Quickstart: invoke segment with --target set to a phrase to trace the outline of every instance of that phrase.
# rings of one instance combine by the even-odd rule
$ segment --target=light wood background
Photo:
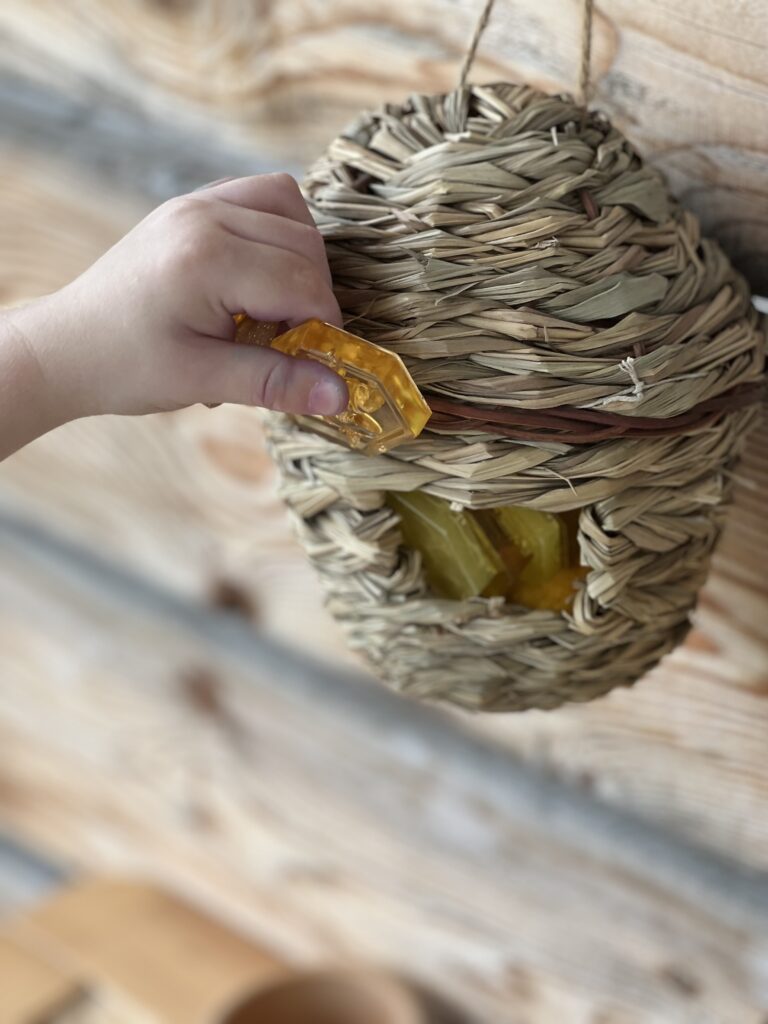
[[[768,1012],[768,701],[768,559],[764,515],[768,487],[767,428],[754,435],[739,475],[737,501],[689,642],[639,686],[586,707],[489,719],[420,708],[379,690],[351,660],[322,608],[319,589],[289,533],[254,411],[199,408],[170,416],[78,422],[40,441],[0,466],[0,823],[71,867],[139,871],[181,886],[298,961],[362,954],[413,970],[494,1024],[764,1023]],[[0,302],[19,302],[71,279],[162,197],[226,174],[302,165],[362,104],[450,85],[477,6],[466,2],[393,2],[178,3],[5,0],[0,10]],[[768,24],[756,4],[657,1],[598,4],[595,61],[597,99],[672,176],[673,183],[763,287],[766,252]],[[480,78],[525,77],[549,88],[572,86],[577,68],[579,5],[563,0],[499,2],[477,69]]]
[[[438,91],[452,86],[481,0],[390,0],[382,5],[358,0],[215,0],[85,0],[64,4],[57,0],[5,0],[0,11],[0,30],[6,38],[2,63],[46,83],[61,93],[104,101],[104,95],[225,142],[259,164],[303,167],[362,106],[397,100],[412,91]],[[607,0],[596,5],[593,72],[596,102],[669,174],[678,193],[701,215],[706,227],[718,235],[758,288],[768,292],[768,20],[761,0]],[[476,79],[524,79],[547,89],[574,90],[578,78],[582,0],[498,0],[476,67]]]

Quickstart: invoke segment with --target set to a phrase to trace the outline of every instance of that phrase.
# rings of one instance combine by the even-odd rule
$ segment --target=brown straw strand
[[[581,104],[587,109],[590,96],[590,84],[593,16],[593,0],[583,0],[583,12],[581,46],[581,62],[579,83]]]
[[[478,19],[461,68],[459,80],[459,89],[463,89],[466,87],[468,76],[472,67],[480,41],[489,21],[496,0],[486,0],[482,11]]]
[[[429,401],[433,414],[426,429],[436,432],[471,430],[513,439],[538,440],[556,439],[571,444],[594,443],[609,437],[654,437],[677,436],[706,428],[718,416],[757,404],[765,399],[765,385],[761,383],[739,385],[723,394],[702,402],[686,412],[667,418],[627,416],[600,410],[591,410],[565,406],[542,410],[502,407],[482,407],[430,395]]]

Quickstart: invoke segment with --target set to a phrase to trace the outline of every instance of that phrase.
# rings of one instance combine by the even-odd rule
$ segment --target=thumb
[[[320,363],[288,356],[272,349],[219,343],[209,353],[196,374],[195,395],[190,401],[211,404],[230,403],[254,406],[295,414],[333,415],[344,411],[348,403],[348,392],[344,381],[335,373]]]

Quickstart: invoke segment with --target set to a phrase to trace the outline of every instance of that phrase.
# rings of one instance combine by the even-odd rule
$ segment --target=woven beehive
[[[302,541],[324,584],[330,609],[381,678],[414,695],[486,710],[545,708],[590,699],[636,680],[683,637],[722,522],[732,469],[741,441],[757,414],[765,352],[746,285],[713,242],[700,238],[697,220],[674,203],[663,181],[603,117],[526,86],[499,84],[413,98],[362,117],[336,140],[306,178],[306,195],[323,234],[347,329],[401,354],[434,412],[423,436],[385,456],[365,457],[315,434],[302,420],[272,415],[269,434]],[[396,514],[384,503],[386,492],[418,489],[473,509],[517,504],[555,512],[578,508],[581,560],[590,570],[569,614],[525,610],[497,598],[447,602],[429,593],[418,555],[402,545]]]

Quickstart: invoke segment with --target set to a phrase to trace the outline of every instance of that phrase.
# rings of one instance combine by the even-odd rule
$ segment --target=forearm
[[[39,319],[41,328],[45,318],[38,315],[38,310],[31,305],[17,310],[0,311],[0,461],[31,441],[71,418],[59,402],[59,390],[32,334],[35,322]]]

